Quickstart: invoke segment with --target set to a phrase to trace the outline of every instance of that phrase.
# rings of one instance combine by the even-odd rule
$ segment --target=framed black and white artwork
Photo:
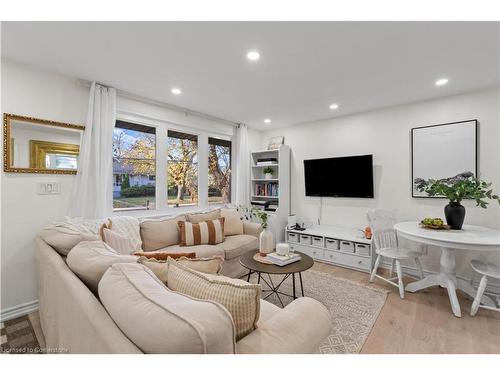
[[[477,156],[478,152],[477,141],[478,120],[470,120],[415,128],[411,129],[412,184],[412,197],[428,197],[426,193],[417,191],[417,186],[425,180],[432,179],[453,181],[453,179],[477,176]]]

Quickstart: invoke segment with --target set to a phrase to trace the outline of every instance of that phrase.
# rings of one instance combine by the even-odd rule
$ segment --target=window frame
[[[230,180],[230,193],[229,202],[225,203],[221,202],[210,203],[208,200],[209,196],[208,197],[209,191],[208,192],[209,186],[208,184],[207,188],[207,202],[208,206],[213,207],[219,206],[228,205],[232,204],[235,200],[235,195],[234,186],[235,188],[234,179],[235,174],[233,168],[235,159],[234,158],[234,146],[233,137],[224,136],[216,135],[218,136],[209,135],[207,141],[208,141],[207,146],[207,179],[209,175],[208,164],[208,157],[210,146],[210,138],[217,139],[229,142],[230,144],[229,148],[230,152],[229,156],[230,158],[230,169],[231,173]]]
[[[155,198],[156,204],[154,210],[148,210],[139,208],[136,210],[126,210],[114,209],[113,213],[118,214],[134,212],[179,213],[204,209],[226,205],[221,203],[208,204],[208,177],[209,173],[208,168],[209,147],[208,140],[209,137],[223,139],[231,142],[231,202],[234,202],[235,196],[235,157],[235,134],[231,135],[225,133],[214,131],[205,131],[199,128],[175,123],[170,121],[162,120],[139,114],[122,111],[118,111],[116,117],[116,121],[124,121],[155,128],[156,144],[155,156],[156,164],[156,178],[155,182],[156,190]],[[198,138],[198,206],[191,205],[176,207],[169,207],[168,202],[167,179],[168,163],[167,156],[168,134],[169,130],[196,135]]]

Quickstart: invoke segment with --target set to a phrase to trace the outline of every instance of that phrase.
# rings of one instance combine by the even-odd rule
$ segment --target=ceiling
[[[30,64],[78,78],[98,81],[131,93],[248,125],[261,130],[286,126],[400,104],[455,94],[500,85],[500,23],[496,22],[196,22],[2,22],[2,56],[17,61]],[[261,57],[256,63],[246,59],[246,52],[253,49],[259,50]],[[433,82],[442,77],[450,79],[448,85],[436,87]],[[181,95],[173,95],[170,91],[174,86],[182,89]],[[340,108],[334,111],[328,108],[331,103],[338,103]],[[265,125],[264,118],[270,118],[272,122]]]

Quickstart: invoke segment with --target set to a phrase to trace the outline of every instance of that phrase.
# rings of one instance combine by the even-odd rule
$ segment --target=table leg
[[[293,298],[295,301],[296,297],[295,281],[295,273],[292,273],[292,277],[293,291]]]
[[[247,277],[247,282],[251,281],[250,280],[250,277],[252,273],[250,270]]]
[[[301,272],[299,272],[299,277],[300,281],[301,291],[302,297],[304,297],[304,293],[303,284]]]
[[[261,277],[261,273],[259,271],[258,274],[258,283],[256,284],[260,284]]]
[[[408,284],[405,289],[409,292],[413,292],[433,286],[439,286],[447,288],[452,310],[455,316],[461,317],[461,311],[456,292],[457,285],[456,272],[456,267],[455,254],[453,250],[448,248],[441,248],[442,251],[440,261],[440,274],[429,275],[421,280]]]

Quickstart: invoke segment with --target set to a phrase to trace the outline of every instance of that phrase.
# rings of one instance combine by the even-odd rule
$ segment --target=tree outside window
[[[208,163],[209,167],[208,184],[208,199],[209,203],[230,203],[231,199],[231,143],[230,141],[213,138],[209,138],[209,158]]]
[[[113,134],[113,205],[114,209],[155,209],[155,182],[156,160],[155,155],[156,145],[155,128],[117,120]]]
[[[194,135],[168,130],[168,137],[167,154],[168,162],[167,178],[168,204],[171,207],[175,207],[198,204],[198,140],[196,135]]]

